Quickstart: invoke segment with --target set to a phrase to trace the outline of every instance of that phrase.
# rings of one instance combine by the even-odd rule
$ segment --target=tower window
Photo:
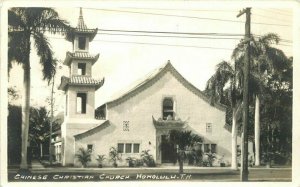
[[[77,113],[85,114],[86,112],[87,96],[87,94],[85,93],[77,93]]]
[[[86,64],[84,63],[78,63],[78,75],[85,75],[86,73]]]
[[[85,50],[86,46],[86,38],[84,37],[79,37],[78,40],[78,48],[81,50]]]
[[[165,120],[169,119],[173,119],[174,117],[174,104],[172,99],[170,98],[165,98],[163,101],[163,119]]]

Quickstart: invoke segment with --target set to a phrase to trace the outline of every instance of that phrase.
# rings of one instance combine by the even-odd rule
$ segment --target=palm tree
[[[250,50],[251,62],[250,69],[251,67],[250,74],[250,82],[249,80],[250,88],[249,93],[255,97],[255,122],[254,126],[255,146],[255,165],[260,165],[260,106],[261,100],[265,91],[266,85],[266,79],[268,75],[267,73],[271,73],[274,71],[280,71],[280,67],[288,60],[284,53],[280,50],[276,48],[272,47],[272,44],[278,44],[281,38],[277,34],[271,33],[267,34],[257,38],[252,38],[250,42]],[[233,60],[243,59],[245,54],[245,49],[243,43],[243,39],[234,50],[232,56]]]
[[[91,159],[91,151],[83,148],[81,148],[83,147],[79,148],[77,155],[76,153],[75,155],[78,160],[82,165],[82,167],[86,168],[89,161],[90,163]]]
[[[202,138],[194,133],[193,135],[191,131],[187,131],[171,130],[169,133],[169,139],[170,143],[172,143],[177,146],[178,150],[179,171],[179,173],[183,173],[183,163],[185,155],[185,152],[188,147],[192,147],[197,143],[198,143],[202,142]]]
[[[12,61],[22,65],[24,73],[23,82],[23,92],[22,115],[22,152],[21,154],[22,158],[20,166],[21,169],[28,169],[27,160],[28,131],[29,127],[30,90],[30,67],[31,38],[34,42],[33,46],[37,49],[37,54],[40,58],[40,63],[43,68],[43,79],[49,81],[55,72],[55,65],[53,59],[53,53],[50,45],[45,33],[47,31],[51,33],[62,33],[61,31],[69,30],[67,22],[59,18],[58,13],[54,10],[50,8],[13,8],[8,11],[8,20],[9,30],[8,34],[9,38],[8,49],[8,67],[10,70]]]
[[[41,151],[42,147],[41,145],[47,140],[47,137],[49,137],[49,130],[50,122],[49,113],[46,109],[45,107],[35,108],[31,107],[30,109],[29,130],[29,142],[34,143],[34,144],[39,146],[40,147],[39,151]],[[37,152],[34,153],[37,154]]]
[[[241,59],[235,62],[234,67],[229,63],[224,60],[216,66],[216,71],[214,75],[207,81],[205,92],[211,99],[211,105],[214,105],[215,102],[221,103],[229,106],[228,110],[232,110],[232,161],[231,163],[232,169],[237,169],[237,120],[239,116],[240,112],[242,95],[241,91],[242,73]]]

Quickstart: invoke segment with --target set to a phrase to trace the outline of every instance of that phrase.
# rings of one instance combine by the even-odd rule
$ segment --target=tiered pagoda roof
[[[92,55],[87,52],[81,52],[75,51],[77,52],[68,52],[66,53],[66,57],[63,64],[69,66],[72,61],[72,60],[76,59],[83,60],[90,60],[92,63],[93,64],[98,60],[99,56],[99,54],[95,55]]]
[[[99,89],[104,83],[104,77],[102,80],[98,80],[93,78],[89,76],[83,76],[81,75],[79,76],[74,75],[70,77],[62,76],[61,81],[61,83],[58,89],[61,90],[66,90],[68,86],[72,85],[75,86],[95,86],[95,90]]]
[[[89,40],[92,41],[96,35],[98,31],[98,28],[94,29],[88,29],[84,21],[82,13],[82,8],[80,8],[80,15],[78,19],[78,22],[77,27],[71,29],[70,32],[67,33],[66,38],[68,41],[73,42],[74,40],[75,34],[81,34],[89,36]]]

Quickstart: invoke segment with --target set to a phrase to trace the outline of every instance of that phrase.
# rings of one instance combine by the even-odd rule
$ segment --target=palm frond
[[[56,62],[54,58],[53,57],[53,52],[52,52],[50,44],[44,34],[40,33],[36,33],[33,35],[35,42],[35,47],[37,51],[37,53],[40,58],[40,63],[42,66],[43,78],[44,80],[48,80],[48,83],[50,83],[50,81],[53,76],[56,72],[55,66],[56,68]]]

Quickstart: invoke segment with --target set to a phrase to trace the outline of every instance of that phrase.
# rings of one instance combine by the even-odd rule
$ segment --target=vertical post
[[[241,16],[242,14],[246,13],[245,34],[246,49],[245,53],[244,64],[244,73],[243,94],[243,104],[244,102],[243,109],[243,126],[242,147],[242,158],[243,158],[242,162],[242,166],[240,178],[241,181],[248,181],[248,134],[247,130],[248,126],[249,108],[249,76],[250,56],[250,39],[251,35],[250,30],[251,12],[251,8],[247,8],[243,10],[243,11],[239,13],[237,17]]]
[[[53,74],[52,79],[51,97],[50,106],[51,104],[50,108],[51,106],[51,111],[50,126],[49,145],[49,161],[51,166],[52,164],[52,134],[53,118],[53,100],[54,88],[54,84],[55,74]]]

